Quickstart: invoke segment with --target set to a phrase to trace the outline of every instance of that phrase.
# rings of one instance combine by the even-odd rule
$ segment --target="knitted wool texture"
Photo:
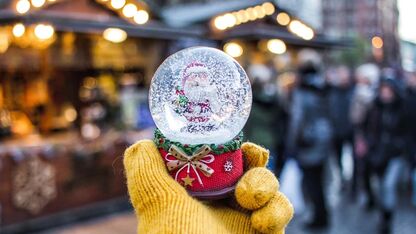
[[[188,195],[185,189],[170,176],[155,144],[150,140],[142,140],[129,147],[125,152],[124,163],[130,200],[135,210],[138,221],[138,233],[188,233],[192,234],[205,233],[255,233],[259,232],[266,233],[283,233],[286,226],[293,216],[293,207],[286,197],[278,191],[278,182],[275,176],[264,167],[268,159],[268,151],[252,143],[243,143],[242,148],[245,159],[245,166],[247,170],[236,186],[235,199],[238,204],[231,205],[233,198],[228,202],[201,202]]]

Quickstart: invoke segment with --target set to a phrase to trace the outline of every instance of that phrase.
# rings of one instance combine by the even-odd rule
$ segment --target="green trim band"
[[[172,144],[182,149],[186,154],[191,155],[205,144],[189,145],[191,144],[182,144],[178,142],[172,141],[166,138],[158,128],[155,129],[154,137],[154,141],[158,148],[162,148],[167,152]],[[241,148],[241,146],[243,139],[243,132],[240,132],[235,138],[223,144],[209,144],[209,146],[214,154],[218,155],[221,154],[237,150]]]

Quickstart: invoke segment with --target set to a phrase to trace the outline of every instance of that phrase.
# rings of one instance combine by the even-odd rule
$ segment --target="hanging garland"
[[[190,155],[200,148],[206,144],[198,144],[194,145],[188,144],[182,144],[178,142],[172,141],[166,138],[159,129],[155,129],[155,134],[154,141],[158,148],[161,148],[168,152],[172,144],[182,149],[186,154]],[[217,155],[233,151],[240,149],[243,139],[243,134],[241,131],[235,138],[223,144],[210,144],[208,145],[211,149],[212,152]]]

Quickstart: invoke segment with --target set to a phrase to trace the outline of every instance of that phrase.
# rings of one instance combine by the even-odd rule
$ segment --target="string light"
[[[111,0],[111,5],[113,8],[118,10],[119,9],[120,9],[125,5],[126,1],[127,0]]]
[[[264,3],[262,4],[262,8],[263,8],[266,15],[271,15],[275,12],[275,8],[273,4],[269,2]]]
[[[279,24],[283,26],[287,26],[290,22],[290,17],[287,13],[283,12],[282,12],[277,15],[276,19]]]
[[[34,33],[37,38],[41,40],[46,40],[52,38],[54,34],[54,29],[51,25],[39,24],[35,26]]]
[[[213,21],[213,25],[216,29],[220,30],[224,30],[246,22],[264,18],[268,15],[272,15],[275,11],[275,7],[273,3],[269,2],[266,2],[261,5],[258,5],[237,11],[232,12],[221,15],[215,17]]]
[[[271,52],[275,54],[282,54],[286,52],[286,45],[282,40],[278,39],[272,39],[267,42],[267,49]]]
[[[235,16],[229,13],[228,13],[223,16],[223,20],[224,20],[226,25],[228,26],[226,27],[233,27],[236,23],[236,18],[234,17]]]
[[[114,43],[120,43],[127,39],[127,34],[124,30],[117,28],[107,28],[103,33],[103,38],[107,40]]]
[[[247,11],[249,18],[249,20],[253,21],[257,19],[257,14],[255,10],[253,10],[255,9],[251,7],[245,10]]]
[[[137,12],[137,8],[136,5],[135,5],[131,3],[124,5],[123,11],[122,11],[125,17],[129,18],[134,17]]]
[[[126,18],[128,18],[130,22],[133,22],[137,24],[143,24],[147,23],[150,17],[146,7],[145,4],[138,1],[116,0],[94,0],[97,2],[107,7]]]
[[[13,36],[17,37],[18,38],[23,36],[25,32],[25,27],[22,23],[18,23],[14,25],[12,30]]]
[[[37,8],[39,8],[43,6],[46,2],[46,0],[31,0],[32,5]]]
[[[242,55],[243,53],[243,48],[237,43],[233,42],[229,42],[225,44],[223,48],[226,53],[233,57],[238,57]]]
[[[214,21],[214,26],[219,30],[225,30],[227,27],[227,25],[224,19],[223,20],[224,16],[219,16],[215,18]]]
[[[137,11],[134,17],[134,21],[138,24],[145,24],[149,19],[149,15],[147,11],[143,10],[138,10],[140,11]]]
[[[248,14],[247,16],[246,11],[242,10],[241,10],[237,12],[237,18],[243,23],[247,22],[248,20]]]
[[[257,18],[261,18],[265,17],[266,14],[264,8],[261,6],[258,6],[254,7],[254,9],[255,13],[256,11]]]
[[[314,37],[314,33],[312,29],[301,22],[297,20],[293,20],[288,26],[290,31],[296,35],[304,39],[305,40],[310,40]]]
[[[27,13],[30,9],[30,2],[27,0],[19,0],[16,4],[16,10],[19,14],[23,14]]]
[[[239,18],[239,16],[237,12],[233,12],[232,14],[236,21],[235,25],[238,25],[242,23],[241,18]]]

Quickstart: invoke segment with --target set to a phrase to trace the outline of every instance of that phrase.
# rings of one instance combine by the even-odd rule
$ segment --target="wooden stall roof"
[[[29,24],[34,23],[40,23],[47,22],[53,24],[56,31],[67,31],[83,33],[102,33],[105,28],[112,27],[116,27],[125,30],[130,37],[152,38],[161,39],[175,39],[183,37],[203,37],[206,33],[206,28],[198,26],[193,26],[185,28],[174,28],[158,20],[157,15],[143,25],[137,25],[130,23],[110,10],[99,4],[91,0],[72,0],[59,2],[53,5],[49,5],[40,10],[32,11],[20,16],[13,8],[12,4],[8,4],[0,2],[0,24],[6,24],[16,22],[21,22]]]
[[[304,40],[290,33],[287,28],[281,26],[274,22],[271,16],[251,22],[242,24],[223,31],[215,31],[210,28],[211,20],[217,16],[228,12],[235,11],[267,2],[273,3],[278,11],[287,11],[281,8],[272,1],[262,0],[243,1],[239,0],[212,2],[177,4],[170,6],[159,5],[150,1],[145,1],[149,6],[151,18],[145,25],[132,24],[108,9],[92,0],[77,0],[63,1],[23,15],[16,14],[10,0],[0,0],[0,23],[20,22],[29,23],[35,23],[48,22],[54,25],[56,31],[69,31],[83,33],[102,33],[107,27],[116,27],[125,30],[130,37],[165,39],[175,39],[187,37],[200,38],[206,38],[224,41],[232,39],[253,40],[275,38],[283,39],[288,44],[303,46],[327,48],[336,47],[348,47],[352,45],[351,40],[347,39],[342,40],[330,38],[318,32],[312,40]],[[291,15],[292,19],[297,17]]]

